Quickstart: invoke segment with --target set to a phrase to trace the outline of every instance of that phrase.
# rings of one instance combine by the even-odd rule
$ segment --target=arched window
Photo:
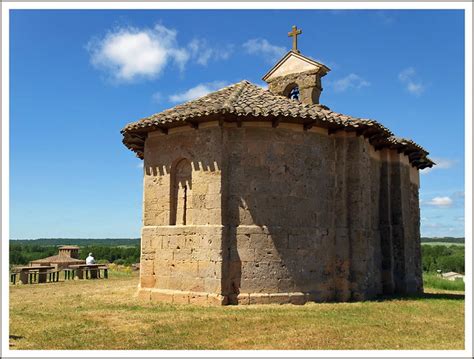
[[[192,183],[192,170],[191,163],[186,159],[181,159],[171,170],[171,186],[170,190],[171,198],[171,202],[170,225],[185,225],[191,223],[190,218],[191,199]]]
[[[300,101],[300,93],[299,88],[298,86],[294,86],[289,92],[288,97],[291,99]]]

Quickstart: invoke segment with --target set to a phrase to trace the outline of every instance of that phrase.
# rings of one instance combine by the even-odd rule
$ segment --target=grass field
[[[435,274],[427,274],[425,273],[423,277],[425,287],[432,288],[447,290],[456,291],[465,291],[465,284],[463,280],[458,280],[452,281],[441,278]]]
[[[450,292],[439,290],[427,289],[428,294],[419,298],[403,298],[354,303],[343,303],[307,304],[303,306],[280,305],[209,307],[162,304],[152,304],[141,301],[135,296],[138,280],[137,274],[112,273],[109,280],[70,281],[66,282],[16,286],[10,286],[10,349],[17,349],[366,349],[464,349],[464,292]]]

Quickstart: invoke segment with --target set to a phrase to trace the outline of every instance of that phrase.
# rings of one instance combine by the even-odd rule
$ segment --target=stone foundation
[[[301,292],[293,292],[287,293],[283,292],[271,293],[240,293],[236,298],[230,298],[219,294],[211,293],[183,291],[167,290],[152,288],[138,288],[138,297],[142,299],[158,303],[183,304],[188,304],[214,306],[218,306],[232,304],[244,305],[263,304],[287,304],[302,305],[308,302],[331,302],[335,300],[321,295],[320,293],[310,292],[305,293]]]
[[[221,289],[222,267],[222,235],[223,227],[219,225],[183,226],[147,226],[142,229],[142,249],[140,275],[140,288],[156,288],[168,291],[203,293],[220,293]]]
[[[227,304],[227,298],[219,294],[212,293],[171,290],[152,288],[138,288],[138,297],[142,299],[149,300],[153,302],[157,302],[179,304],[190,304],[201,305],[218,306]]]

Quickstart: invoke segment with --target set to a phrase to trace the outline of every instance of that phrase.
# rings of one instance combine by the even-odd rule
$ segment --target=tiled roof
[[[325,106],[304,104],[273,93],[245,80],[224,88],[192,101],[178,105],[172,108],[126,125],[121,132],[124,136],[123,143],[130,149],[137,153],[138,157],[143,158],[143,149],[146,133],[150,131],[159,130],[166,132],[168,128],[189,124],[195,126],[202,122],[214,120],[222,120],[228,122],[255,121],[270,121],[274,123],[285,122],[302,124],[307,128],[314,126],[326,128],[331,132],[338,130],[354,131],[358,134],[369,138],[371,143],[378,149],[385,147],[395,148],[399,151],[409,155],[410,161],[413,165],[420,169],[435,165],[427,156],[428,152],[411,140],[395,137],[392,132],[374,120],[357,118],[334,112]]]
[[[58,255],[48,257],[44,258],[31,261],[31,262],[38,263],[77,263],[77,264],[86,262],[84,260],[76,259],[68,256]]]

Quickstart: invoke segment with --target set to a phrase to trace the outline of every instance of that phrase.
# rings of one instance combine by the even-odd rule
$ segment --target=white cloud
[[[271,63],[277,61],[286,51],[286,48],[270,44],[267,39],[259,38],[255,38],[247,41],[242,45],[244,49],[248,54],[263,56],[266,61]]]
[[[189,54],[187,50],[178,46],[176,39],[177,31],[173,29],[169,29],[162,25],[158,24],[151,29],[139,29],[131,27],[117,29],[106,34],[104,38],[90,41],[87,47],[91,55],[91,63],[98,68],[107,71],[114,80],[129,82],[139,78],[156,78],[163,70],[169,62],[174,62],[182,70],[189,59]]]
[[[398,76],[399,80],[403,82],[409,81],[416,73],[415,69],[412,66],[401,71]]]
[[[442,224],[435,222],[429,222],[425,221],[427,222],[423,224],[425,226],[423,227],[432,228],[437,228],[442,227]]]
[[[190,52],[192,56],[198,64],[205,66],[211,60],[225,60],[229,58],[232,52],[232,45],[228,45],[226,49],[219,49],[210,47],[207,41],[203,39],[198,39],[196,38],[191,41],[188,46]]]
[[[427,174],[433,171],[433,170],[446,169],[452,168],[454,166],[458,163],[458,160],[454,159],[440,158],[433,158],[433,161],[437,164],[430,168],[426,168],[420,171],[420,174]]]
[[[115,81],[130,82],[141,78],[153,79],[159,76],[170,62],[178,66],[182,72],[185,68],[186,64],[191,61],[201,65],[207,65],[210,60],[224,60],[229,58],[232,52],[233,45],[229,44],[226,48],[220,49],[211,47],[205,39],[194,39],[186,46],[180,46],[177,41],[177,31],[158,24],[151,28],[119,28],[109,32],[102,38],[93,39],[87,44],[87,48],[90,53],[91,62],[96,68],[106,71]]]
[[[335,81],[331,84],[335,92],[343,92],[349,89],[350,88],[361,89],[359,88],[370,86],[370,83],[358,75],[353,73],[352,73],[347,76],[338,80]]]
[[[410,67],[403,70],[399,73],[398,78],[401,83],[405,85],[407,91],[415,95],[420,95],[424,92],[426,87],[416,74],[416,70],[412,67]]]
[[[422,237],[437,237],[439,238],[449,236],[458,236],[460,237],[464,235],[463,230],[464,232],[464,227],[459,225],[459,222],[435,222],[427,223],[422,221],[421,226]]]
[[[157,92],[152,95],[152,100],[157,103],[160,103],[163,99],[163,95],[159,92]]]
[[[425,203],[428,205],[442,208],[451,207],[453,203],[453,201],[450,197],[446,196],[442,197],[436,197]]]
[[[168,98],[170,102],[185,102],[193,100],[206,95],[221,88],[226,86],[228,83],[221,81],[214,81],[216,82],[198,84],[198,85],[183,92],[172,95]]]
[[[422,93],[424,90],[424,86],[420,83],[408,82],[407,85],[407,89],[410,93],[418,95]]]

